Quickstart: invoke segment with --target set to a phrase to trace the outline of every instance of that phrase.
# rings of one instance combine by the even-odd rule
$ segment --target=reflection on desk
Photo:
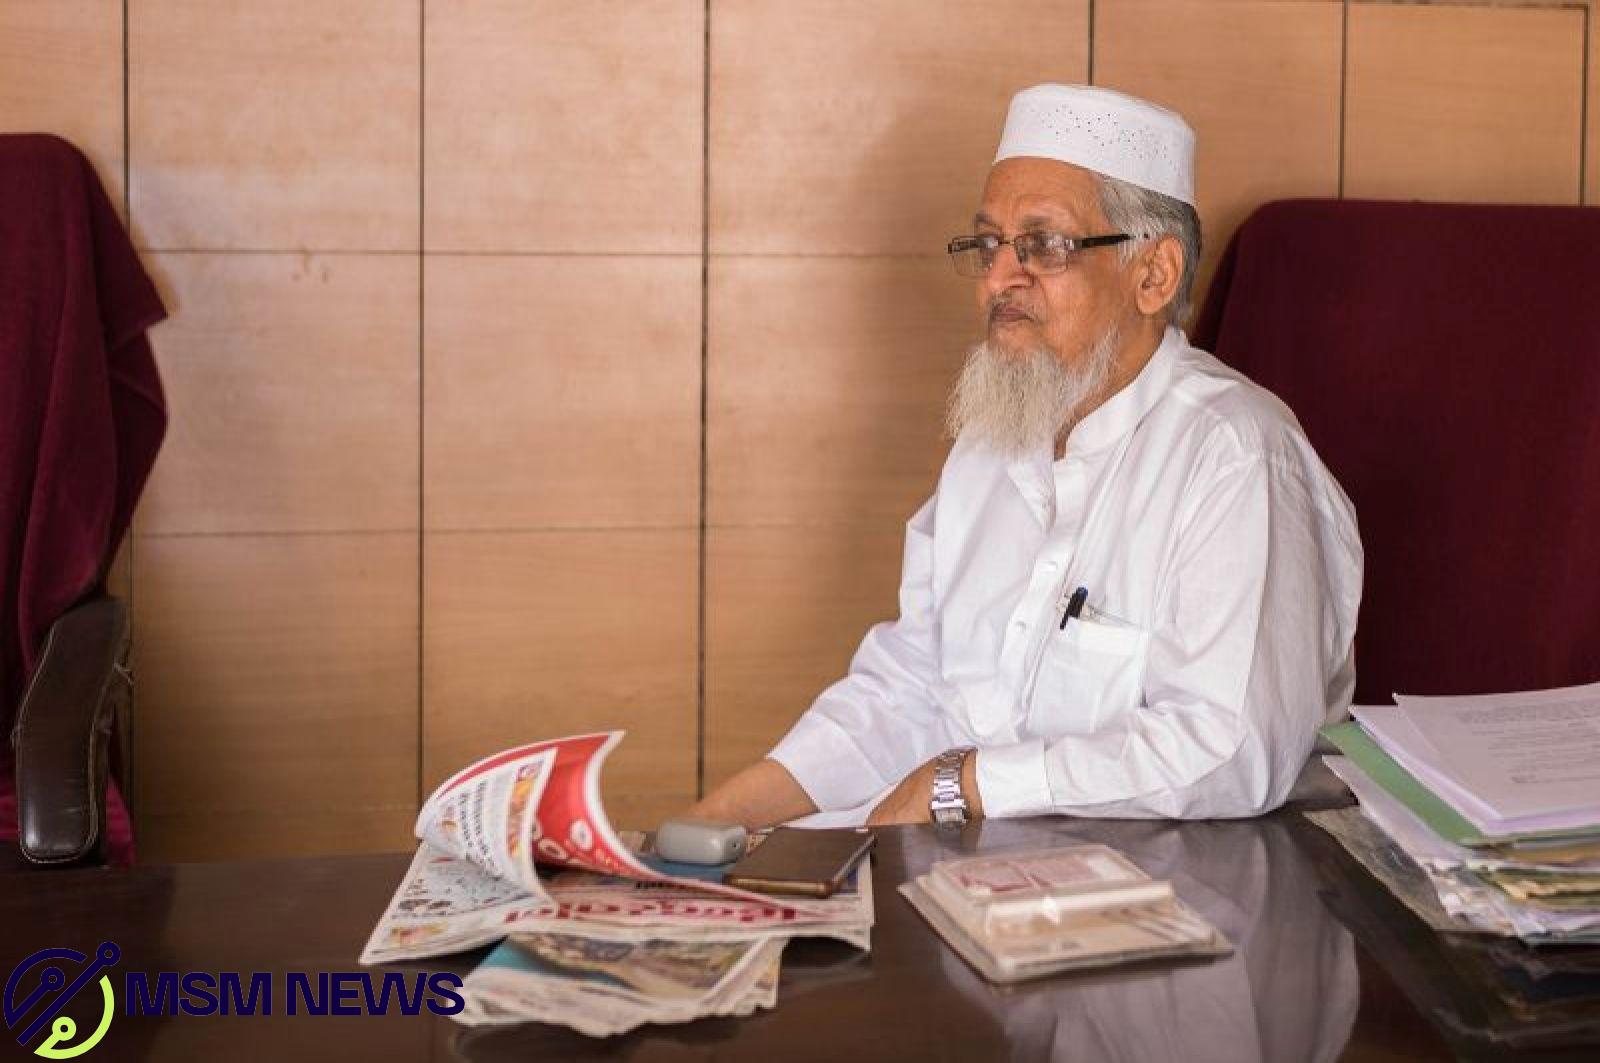
[[[1321,901],[1324,894],[1349,890],[1353,904],[1422,951],[1432,939],[1412,941],[1421,925],[1380,894],[1372,903],[1357,887],[1368,880],[1321,831],[1288,812],[1260,819],[1225,823],[1097,822],[1060,817],[986,822],[953,836],[916,826],[883,829],[874,858],[879,911],[870,955],[835,942],[799,940],[788,947],[777,1009],[751,1017],[649,1027],[603,1042],[542,1024],[472,1031],[437,1015],[255,1016],[119,1015],[95,1060],[365,1060],[405,1061],[625,1058],[632,1060],[733,1059],[774,1063],[794,1059],[1025,1060],[1072,1059],[1299,1061],[1329,1059],[1450,1059],[1448,1044],[1389,972],[1407,970],[1370,945],[1358,925],[1355,943]],[[0,872],[0,967],[11,967],[39,948],[119,944],[123,971],[264,971],[281,985],[287,972],[347,972],[410,858],[396,854],[136,868],[130,871]],[[1098,841],[1122,850],[1156,876],[1172,879],[1181,895],[1227,933],[1238,951],[1231,958],[1189,965],[1112,968],[997,989],[955,957],[893,888],[939,859],[973,852],[1045,847],[1079,840]],[[389,970],[468,973],[482,950]],[[1305,835],[1333,847],[1324,860]]]
[[[1010,1058],[1247,1063],[1336,1059],[1349,1040],[1359,1006],[1359,982],[1353,939],[1320,902],[1310,870],[1282,821],[1255,822],[1075,824],[1074,835],[1117,847],[1154,877],[1170,879],[1179,896],[1220,928],[1236,948],[1232,956],[1208,962],[1138,968],[1096,977],[1059,979],[1054,990],[1017,1000],[1002,991],[958,977],[962,961],[947,949],[940,956],[953,982],[970,987],[969,994],[991,1011],[1010,1043]]]

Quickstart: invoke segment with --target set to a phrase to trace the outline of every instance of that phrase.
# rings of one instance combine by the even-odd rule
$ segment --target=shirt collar
[[[1168,326],[1155,352],[1136,377],[1075,426],[1068,438],[1067,455],[1076,456],[1092,453],[1114,443],[1132,431],[1167,390],[1178,353],[1186,343],[1185,335],[1177,328]],[[1045,443],[1028,453],[1017,456],[1008,463],[1007,472],[1027,502],[1036,519],[1048,527],[1054,497],[1053,448]]]
[[[1116,442],[1134,430],[1167,390],[1178,353],[1186,341],[1181,330],[1168,325],[1156,350],[1137,376],[1078,423],[1068,437],[1066,452],[1070,455],[1082,455],[1092,453]]]

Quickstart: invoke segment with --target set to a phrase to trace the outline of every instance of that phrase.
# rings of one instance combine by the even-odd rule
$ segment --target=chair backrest
[[[1386,703],[1392,693],[1492,692],[1600,681],[1600,209],[1306,200],[1267,204],[1242,225],[1226,252],[1193,339],[1280,396],[1293,410],[1356,507],[1366,558],[1364,594],[1356,640],[1357,701]]]

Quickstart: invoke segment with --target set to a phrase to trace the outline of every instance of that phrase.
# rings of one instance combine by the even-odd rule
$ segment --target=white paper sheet
[[[1445,760],[1401,710],[1394,706],[1352,706],[1352,715],[1385,752],[1426,787],[1457,810],[1482,834],[1495,835],[1507,833],[1495,811],[1482,802],[1443,767]]]
[[[1545,691],[1464,697],[1396,696],[1400,711],[1427,745],[1418,751],[1496,817],[1516,830],[1556,829],[1600,822],[1600,684]]]

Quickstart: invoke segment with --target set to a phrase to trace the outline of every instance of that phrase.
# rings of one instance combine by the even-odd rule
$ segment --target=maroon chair
[[[1357,702],[1387,703],[1392,693],[1447,694],[1564,686],[1600,680],[1600,210],[1582,208],[1307,200],[1268,203],[1241,226],[1221,262],[1192,339],[1280,396],[1296,413],[1317,450],[1354,502],[1366,556],[1364,593],[1356,638]]]
[[[132,859],[131,827],[117,788],[105,783],[112,725],[128,701],[126,607],[105,595],[105,579],[160,444],[166,423],[163,398],[146,331],[166,314],[89,162],[71,144],[49,135],[0,135],[0,733],[11,740],[0,745],[0,841],[21,836],[23,851],[35,861],[69,863],[104,849],[115,863]]]

